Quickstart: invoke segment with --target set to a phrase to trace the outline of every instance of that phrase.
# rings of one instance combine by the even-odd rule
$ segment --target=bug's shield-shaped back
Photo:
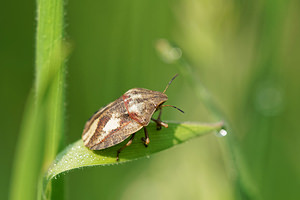
[[[127,138],[133,133],[136,132],[142,128],[142,126],[130,117],[124,104],[122,97],[120,98],[101,109],[86,123],[82,136],[83,142],[84,140],[84,145],[93,150],[98,150],[110,147],[115,145],[123,141]]]

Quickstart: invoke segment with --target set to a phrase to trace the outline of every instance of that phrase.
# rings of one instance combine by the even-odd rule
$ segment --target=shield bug
[[[145,135],[142,140],[146,148],[150,141],[146,127],[150,122],[151,119],[156,123],[158,131],[162,126],[167,128],[169,125],[161,121],[162,108],[169,106],[177,109],[183,113],[181,109],[171,105],[162,105],[169,99],[165,93],[168,87],[177,76],[177,73],[170,81],[163,92],[155,91],[142,88],[138,88],[130,89],[119,98],[113,102],[102,108],[93,115],[86,123],[83,131],[82,138],[85,146],[92,150],[100,150],[119,144],[130,136],[130,140],[122,147],[117,152],[117,162],[119,159],[119,155],[122,150],[131,144],[137,131],[143,128]],[[155,111],[159,111],[157,119],[151,118]]]

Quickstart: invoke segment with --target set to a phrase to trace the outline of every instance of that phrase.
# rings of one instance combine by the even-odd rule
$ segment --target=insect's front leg
[[[153,120],[156,124],[157,130],[160,130],[162,126],[166,128],[168,128],[168,124],[165,123],[161,121],[162,108],[161,107],[157,108],[159,109],[159,113],[157,119],[151,118],[151,120]]]

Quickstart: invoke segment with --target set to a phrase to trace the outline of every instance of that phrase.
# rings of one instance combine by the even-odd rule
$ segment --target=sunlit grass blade
[[[12,177],[10,199],[17,199],[27,200],[37,199],[40,193],[38,184],[43,181],[38,179],[47,169],[56,155],[63,142],[64,118],[64,78],[65,80],[64,61],[68,52],[63,40],[63,0],[37,0],[37,22],[35,67],[36,71],[35,78],[35,87],[29,98],[23,120],[22,130],[20,130],[20,136],[16,153],[14,168]]]
[[[131,161],[139,158],[151,156],[153,154],[172,147],[178,144],[185,142],[190,139],[200,136],[213,131],[217,131],[221,130],[223,126],[222,122],[212,124],[196,123],[184,122],[186,123],[174,123],[170,122],[168,128],[164,128],[158,132],[154,123],[151,123],[148,127],[150,142],[149,146],[146,149],[141,139],[143,135],[143,130],[138,132],[132,144],[121,152],[119,162],[116,161],[116,153],[119,148],[124,145],[124,142],[110,148],[99,151],[92,151],[85,147],[81,139],[70,145],[58,155],[56,159],[46,174],[45,177],[44,187],[46,187],[49,180],[62,173],[75,169],[83,167],[101,165],[99,166],[121,163]]]

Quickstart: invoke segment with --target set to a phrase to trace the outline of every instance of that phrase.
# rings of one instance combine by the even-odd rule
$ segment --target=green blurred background
[[[219,138],[212,134],[197,139],[151,157],[122,165],[103,167],[88,168],[71,172],[66,175],[67,195],[69,199],[118,199],[298,199],[300,195],[300,136],[299,132],[300,94],[299,76],[300,72],[300,2],[296,0],[281,1],[277,0],[247,1],[231,0],[121,1],[68,1],[66,5],[65,28],[67,41],[71,42],[73,50],[68,62],[66,93],[66,145],[79,139],[85,122],[96,110],[115,99],[130,88],[139,87],[162,91],[169,80],[178,70],[176,64],[167,64],[161,60],[155,49],[156,39],[165,38],[178,44],[182,49],[183,54],[189,61],[198,77],[212,95],[217,104],[227,116],[233,131],[224,138]],[[36,9],[34,1],[7,1],[1,5],[0,54],[1,76],[1,109],[0,130],[1,134],[0,199],[7,199],[15,149],[17,142],[25,103],[34,82],[34,56],[35,52]],[[179,76],[168,89],[169,103],[184,109],[185,115],[169,108],[163,114],[163,119],[183,121],[214,122],[211,113],[196,96],[183,76]]]

